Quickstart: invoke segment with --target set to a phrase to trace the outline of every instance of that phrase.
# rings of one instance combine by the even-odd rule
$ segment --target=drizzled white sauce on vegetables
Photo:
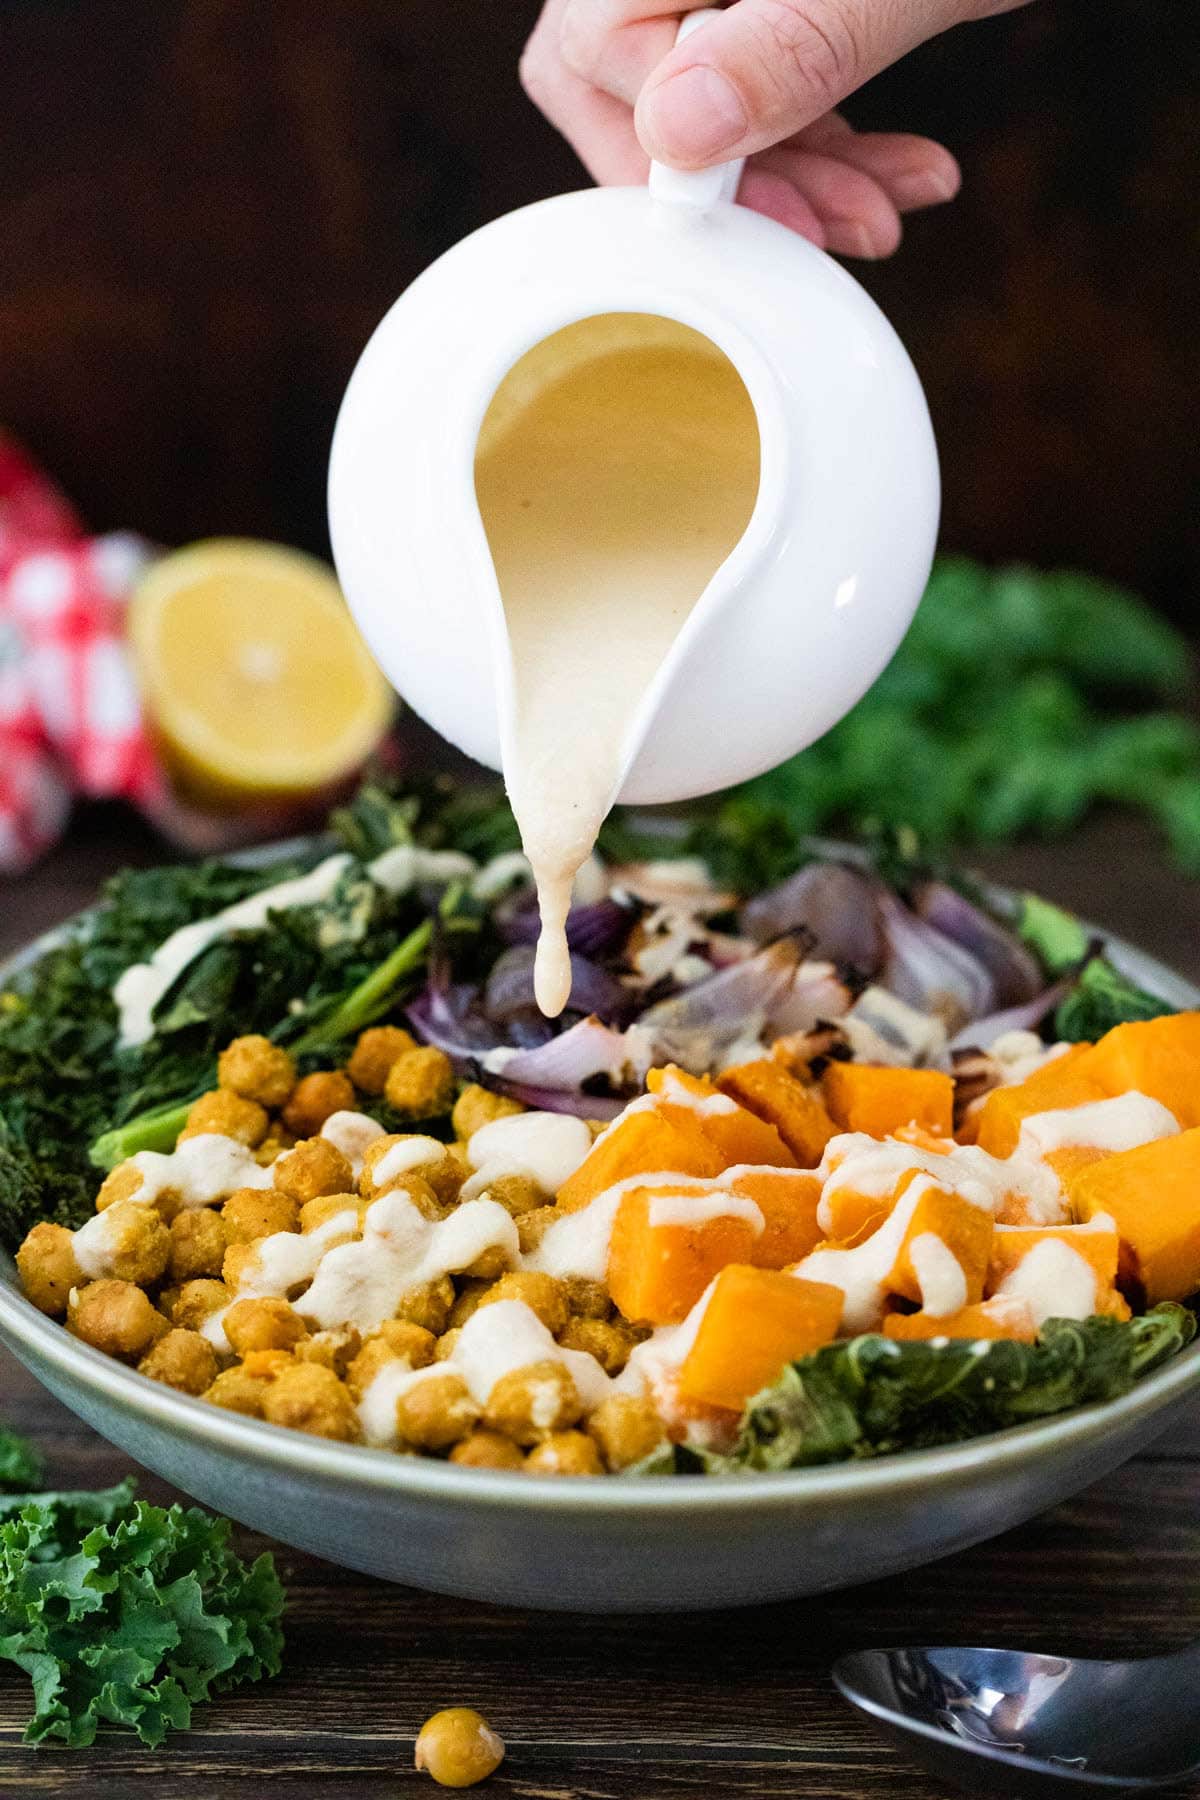
[[[1094,1268],[1081,1254],[1060,1238],[1046,1238],[1036,1245],[1000,1283],[996,1290],[998,1295],[1026,1301],[1038,1329],[1051,1317],[1084,1319],[1096,1311],[1097,1283]]]
[[[1021,1197],[1030,1223],[1057,1224],[1069,1217],[1060,1184],[1053,1170],[1035,1157],[1021,1156],[1000,1159],[973,1145],[957,1145],[944,1155],[890,1139],[879,1141],[859,1132],[831,1138],[817,1172],[824,1185],[816,1216],[823,1231],[833,1231],[832,1195],[841,1190],[885,1201],[890,1199],[902,1177],[911,1172],[922,1172],[971,1203],[996,1216],[1017,1196]]]
[[[272,1186],[272,1169],[259,1165],[251,1151],[242,1144],[220,1134],[206,1133],[183,1140],[171,1154],[142,1151],[129,1160],[142,1176],[141,1184],[127,1197],[141,1204],[150,1204],[166,1193],[174,1194],[185,1208],[216,1204],[241,1188],[266,1188]]]
[[[922,1311],[936,1317],[945,1317],[960,1311],[968,1302],[968,1286],[966,1276],[961,1264],[938,1234],[926,1232],[917,1236],[908,1247],[908,1255],[920,1289]]]
[[[308,873],[271,886],[203,920],[196,921],[173,932],[146,963],[132,965],[123,972],[112,991],[118,1011],[119,1040],[122,1046],[144,1045],[154,1035],[153,1012],[168,990],[194,959],[214,942],[237,931],[265,928],[271,913],[327,901],[352,860],[348,853],[339,853],[327,858]]]
[[[523,1176],[533,1181],[548,1197],[554,1195],[577,1169],[592,1148],[592,1137],[586,1122],[571,1115],[542,1112],[528,1112],[495,1119],[475,1132],[468,1143],[468,1156],[476,1172],[462,1189],[466,1200],[484,1192],[491,1181],[510,1175]]]
[[[368,1115],[346,1108],[330,1115],[321,1129],[320,1135],[332,1143],[345,1155],[356,1180],[361,1173],[365,1152],[377,1139],[385,1134],[384,1127]]]
[[[1119,1153],[1179,1133],[1180,1127],[1174,1115],[1161,1103],[1133,1089],[1120,1096],[1027,1116],[1021,1125],[1016,1154],[1037,1158],[1067,1148],[1089,1148]]]

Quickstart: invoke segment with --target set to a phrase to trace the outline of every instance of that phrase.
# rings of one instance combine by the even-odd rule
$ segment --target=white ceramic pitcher
[[[350,607],[384,672],[421,717],[480,763],[500,769],[513,720],[513,681],[505,615],[474,490],[474,457],[482,419],[502,378],[528,350],[567,325],[602,314],[656,314],[703,332],[733,363],[754,405],[760,440],[760,487],[747,530],[708,584],[643,698],[626,736],[615,799],[639,803],[681,800],[729,786],[774,765],[824,733],[864,693],[891,657],[915,610],[930,569],[940,502],[936,450],[922,390],[903,346],[881,311],[842,267],[783,226],[734,204],[740,164],[694,174],[654,166],[648,188],[589,189],[536,203],[483,227],[445,254],[406,290],[375,331],[348,385],[332,447],[329,498],[334,557]],[[703,27],[704,15],[690,14],[684,28]]]

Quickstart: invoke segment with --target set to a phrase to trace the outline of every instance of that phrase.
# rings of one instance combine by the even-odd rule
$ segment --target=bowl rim
[[[552,1501],[556,1509],[596,1517],[665,1511],[673,1515],[753,1508],[779,1513],[920,1488],[945,1489],[969,1483],[983,1468],[998,1473],[1088,1446],[1122,1427],[1134,1427],[1200,1387],[1200,1342],[1195,1343],[1137,1382],[1127,1394],[949,1445],[796,1469],[698,1477],[650,1476],[627,1480],[605,1476],[564,1481],[553,1476],[460,1467],[433,1459],[320,1438],[219,1408],[154,1381],[70,1335],[61,1323],[42,1314],[17,1290],[12,1257],[0,1252],[0,1338],[92,1392],[161,1428],[203,1441],[210,1449],[247,1458],[266,1472],[339,1480],[363,1491],[435,1503],[453,1501],[526,1511]],[[1200,1006],[1200,987],[1148,954],[1097,927],[1114,959],[1129,975],[1183,1006]],[[0,983],[17,974],[98,909],[84,909],[0,961]],[[227,860],[261,864],[320,847],[319,836],[266,845]],[[1011,889],[985,883],[987,896],[1003,907],[1016,897]],[[855,848],[821,840],[822,852],[855,855]]]

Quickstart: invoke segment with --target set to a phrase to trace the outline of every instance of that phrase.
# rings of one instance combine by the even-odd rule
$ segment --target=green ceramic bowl
[[[71,1337],[19,1295],[11,1259],[0,1262],[0,1338],[51,1393],[134,1459],[210,1506],[287,1543],[386,1579],[480,1600],[547,1609],[628,1612],[714,1608],[809,1594],[866,1581],[938,1558],[1007,1530],[1105,1475],[1161,1434],[1200,1394],[1200,1343],[1173,1359],[1120,1399],[947,1448],[802,1471],[704,1479],[560,1479],[481,1471],[313,1438],[214,1408],[151,1381]],[[1135,979],[1179,1005],[1200,1005],[1200,990],[1141,953],[1112,941],[1113,958]],[[37,944],[7,965],[7,973],[39,952]]]

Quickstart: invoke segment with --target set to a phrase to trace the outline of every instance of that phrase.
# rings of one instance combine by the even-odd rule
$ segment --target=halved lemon
[[[320,561],[289,548],[254,540],[214,539],[179,550],[153,564],[131,597],[127,628],[144,701],[167,766],[184,791],[206,803],[230,806],[313,793],[351,773],[377,745],[391,720],[394,698],[353,623],[332,571]]]

